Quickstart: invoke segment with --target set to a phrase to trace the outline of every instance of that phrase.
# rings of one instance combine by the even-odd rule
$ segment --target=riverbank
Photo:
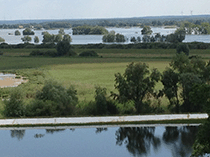
[[[66,125],[89,125],[108,124],[115,124],[140,123],[146,123],[144,124],[151,123],[165,123],[163,122],[171,123],[169,122],[170,120],[173,124],[173,121],[183,121],[183,123],[187,123],[192,120],[203,120],[208,118],[208,114],[170,114],[166,115],[152,115],[132,116],[125,116],[95,117],[76,117],[68,118],[62,117],[64,118],[34,118],[14,119],[1,119],[0,122],[0,127],[19,126],[45,126],[51,125],[49,126]]]

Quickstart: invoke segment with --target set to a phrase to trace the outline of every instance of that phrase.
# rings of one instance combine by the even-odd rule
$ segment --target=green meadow
[[[0,49],[4,54],[0,58],[0,72],[10,72],[19,74],[29,79],[29,81],[25,84],[21,85],[23,90],[26,94],[26,101],[30,101],[34,96],[37,90],[41,89],[45,81],[45,80],[52,79],[60,82],[63,86],[68,87],[71,85],[75,86],[79,97],[79,101],[87,101],[94,100],[94,96],[95,86],[99,86],[107,88],[107,94],[109,95],[111,91],[115,91],[114,87],[115,79],[114,75],[118,72],[122,74],[125,70],[127,65],[132,62],[143,62],[147,63],[150,69],[157,68],[161,73],[168,66],[173,56],[175,55],[176,51],[175,49],[87,49],[97,52],[100,57],[93,58],[89,57],[84,58],[82,57],[59,57],[55,58],[49,57],[33,57],[29,56],[30,52],[34,49]],[[210,59],[210,50],[191,50],[189,55],[198,55],[207,60]],[[73,49],[77,54],[87,50],[85,49]],[[167,100],[163,98],[162,103],[163,107],[167,105]],[[156,86],[157,90],[162,88],[162,84],[158,83]],[[8,89],[2,89],[3,93],[7,93]],[[41,51],[45,51],[50,49],[40,49]],[[2,104],[1,100],[0,104]]]

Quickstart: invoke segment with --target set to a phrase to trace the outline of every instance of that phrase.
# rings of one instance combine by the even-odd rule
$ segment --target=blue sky
[[[157,16],[168,15],[190,15],[192,10],[192,15],[210,14],[210,0],[0,0],[0,20],[9,20],[32,19],[70,19],[93,18],[106,18],[129,17]]]

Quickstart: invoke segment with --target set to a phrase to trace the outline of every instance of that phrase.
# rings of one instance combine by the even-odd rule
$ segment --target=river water
[[[72,29],[65,29],[65,33],[68,34],[70,34],[72,38],[72,43],[70,44],[87,44],[102,43],[102,35],[72,35]],[[114,30],[116,33],[120,33],[126,36],[129,39],[123,44],[127,44],[130,43],[130,38],[134,36],[135,37],[139,36],[142,38],[141,32],[142,28],[137,27],[125,28],[119,28],[113,27],[115,28],[107,28],[108,31]],[[15,36],[14,33],[15,33],[15,29],[0,29],[0,37],[4,38],[6,43],[11,44],[15,44],[22,43],[21,37],[22,39],[23,35],[19,36]],[[195,41],[200,42],[210,43],[210,35],[186,35],[184,42],[191,42]],[[176,28],[164,29],[166,28],[160,27],[152,27],[153,32],[153,36],[156,33],[160,33],[161,35],[165,35],[170,34],[175,32]],[[35,30],[35,35],[31,36],[32,38],[32,42],[30,43],[33,43],[34,36],[38,36],[41,44],[43,37],[42,33],[43,31],[47,31],[51,34],[58,34],[59,29],[54,29],[56,30]],[[23,29],[19,29],[19,30],[21,33],[22,34]]]
[[[73,156],[80,157],[112,157],[116,156],[125,157],[135,156],[146,157],[161,157],[165,156],[170,157],[189,157],[192,152],[192,146],[195,140],[195,137],[198,130],[198,126],[148,126],[137,125],[133,126],[119,126],[77,127],[69,127],[35,128],[13,128],[0,130],[0,140],[1,138],[0,146],[1,156],[16,157],[24,157],[28,156],[33,157],[56,157],[60,156],[65,157]]]

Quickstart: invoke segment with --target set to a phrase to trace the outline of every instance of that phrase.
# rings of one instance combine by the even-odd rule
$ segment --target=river
[[[72,35],[72,29],[65,29],[65,33],[68,34],[70,34],[72,38],[72,43],[70,44],[87,44],[102,43],[102,35]],[[114,30],[116,33],[120,33],[126,36],[129,40],[124,43],[126,44],[130,43],[130,38],[134,36],[136,37],[139,36],[142,38],[141,32],[142,28],[137,27],[125,28],[118,28],[115,27],[111,28],[107,28],[108,31]],[[21,37],[22,39],[23,35],[17,36],[14,35],[16,29],[0,29],[0,37],[4,38],[6,43],[11,44],[15,44],[22,43]],[[210,43],[210,35],[186,35],[184,42],[191,42],[195,41],[200,42]],[[152,27],[153,35],[156,33],[160,33],[161,35],[165,35],[170,34],[175,32],[176,28],[165,29],[164,27]],[[43,37],[42,33],[43,31],[47,31],[51,34],[58,34],[59,29],[54,29],[56,30],[35,30],[35,35],[31,36],[32,38],[32,42],[30,43],[33,43],[34,36],[38,36],[41,44]],[[23,29],[19,29],[19,30],[21,33],[22,34]]]
[[[84,157],[104,157],[113,156],[128,157],[132,156],[149,157],[161,157],[165,156],[170,157],[189,157],[192,152],[192,146],[195,140],[195,137],[198,130],[198,125],[184,125],[172,126],[156,125],[156,126],[133,125],[131,126],[93,126],[63,127],[31,128],[1,128],[0,133],[0,137],[1,141],[0,146],[1,152],[1,156],[14,156],[47,157],[47,156],[54,157],[62,156],[63,157],[71,156]]]

